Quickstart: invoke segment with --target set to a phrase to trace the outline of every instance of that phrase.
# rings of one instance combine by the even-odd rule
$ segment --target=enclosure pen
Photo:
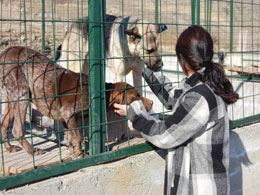
[[[78,0],[74,1],[66,0],[37,1],[33,0],[15,0],[5,1],[1,0],[0,5],[0,53],[12,46],[22,46],[26,48],[25,61],[19,61],[19,66],[26,67],[27,94],[29,98],[12,100],[1,97],[1,123],[3,123],[6,116],[3,110],[9,106],[26,101],[30,104],[26,114],[25,137],[21,138],[29,141],[33,150],[40,147],[45,153],[41,155],[28,155],[24,149],[11,154],[4,150],[9,141],[4,138],[1,125],[0,146],[1,151],[0,176],[0,189],[7,189],[78,170],[87,167],[122,159],[140,153],[156,149],[155,147],[145,141],[128,123],[127,118],[120,118],[107,108],[108,95],[116,89],[106,89],[106,83],[113,83],[116,76],[108,64],[109,60],[122,60],[125,67],[124,86],[125,100],[130,99],[127,95],[127,82],[137,89],[142,89],[142,96],[153,100],[153,110],[150,114],[163,121],[170,113],[158,100],[143,79],[141,85],[133,86],[132,72],[126,76],[128,61],[137,59],[142,61],[142,69],[148,68],[144,61],[151,58],[150,54],[145,51],[146,43],[143,39],[144,34],[140,36],[142,50],[140,56],[130,56],[127,44],[120,44],[128,38],[126,33],[127,25],[139,23],[142,27],[141,31],[145,32],[146,25],[165,25],[168,29],[158,35],[158,40],[160,44],[157,49],[163,62],[161,74],[170,78],[172,85],[179,86],[180,82],[184,77],[175,55],[175,44],[180,33],[190,25],[200,25],[209,31],[213,38],[214,44],[214,60],[222,65],[240,98],[236,104],[228,107],[231,129],[260,121],[260,3],[256,0],[136,0],[129,1],[123,0]],[[66,137],[78,128],[64,128],[61,122],[52,120],[38,112],[33,102],[39,99],[54,101],[55,109],[55,117],[59,119],[62,113],[58,110],[61,106],[60,100],[69,97],[78,98],[81,103],[79,113],[73,113],[80,118],[79,130],[82,136],[82,150],[85,156],[81,158],[73,158],[70,154]],[[36,66],[43,63],[46,67],[53,63],[54,81],[54,95],[33,98],[30,89],[30,66]],[[61,84],[58,76],[62,66],[69,69],[70,63],[79,65],[78,78],[75,92],[60,93],[59,88]],[[112,40],[117,50],[122,49],[124,55],[120,56],[107,57],[109,48],[108,40]],[[28,55],[30,48],[48,57],[46,61],[38,61]],[[120,42],[112,39],[113,31],[108,31],[116,25],[120,26]],[[14,125],[10,125],[8,137],[11,144],[15,146],[18,139],[10,134]],[[84,83],[85,76],[84,67],[88,65],[88,82]],[[128,16],[134,16],[139,18],[138,22],[130,22]],[[67,36],[76,46],[64,42]],[[6,67],[13,63],[1,62],[0,66]],[[85,110],[84,97],[87,97],[88,109]],[[115,18],[120,16],[124,18],[119,22],[115,21]],[[66,54],[66,58],[59,60],[61,53]],[[121,129],[125,133],[126,137],[122,136]],[[68,81],[66,85],[70,85],[73,81]],[[109,17],[114,18],[110,22]],[[75,103],[73,110],[77,108]]]

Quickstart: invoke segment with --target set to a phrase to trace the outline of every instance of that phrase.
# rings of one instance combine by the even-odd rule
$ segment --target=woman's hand
[[[114,112],[123,117],[125,117],[127,114],[127,110],[129,106],[124,105],[115,103],[113,106],[114,106]]]

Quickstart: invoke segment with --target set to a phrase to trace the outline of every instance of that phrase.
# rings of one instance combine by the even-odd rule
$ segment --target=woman
[[[171,109],[174,113],[163,121],[157,120],[150,116],[146,111],[141,101],[135,101],[129,106],[114,104],[115,112],[122,116],[126,115],[127,108],[128,118],[132,123],[134,128],[141,133],[144,138],[159,148],[168,149],[168,153],[166,159],[165,194],[177,194],[181,195],[190,194],[205,195],[214,194],[229,194],[229,180],[228,176],[229,158],[229,122],[227,110],[227,105],[232,104],[238,100],[238,95],[233,89],[232,85],[225,75],[222,66],[212,61],[213,55],[213,42],[209,33],[201,27],[194,25],[185,30],[178,39],[176,47],[176,53],[180,64],[184,73],[187,77],[182,80],[179,89],[173,87],[165,77],[161,77],[161,72],[153,72],[147,68],[143,76],[154,92],[167,109]]]

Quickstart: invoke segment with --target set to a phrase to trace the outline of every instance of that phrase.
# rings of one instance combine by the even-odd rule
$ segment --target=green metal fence
[[[66,143],[63,139],[64,130],[59,123],[45,124],[40,121],[40,126],[31,120],[36,110],[29,109],[28,113],[26,138],[32,139],[33,144],[54,143],[46,146],[50,154],[56,148],[58,152],[57,159],[54,163],[38,164],[38,158],[27,155],[24,150],[16,154],[9,155],[3,149],[3,141],[1,137],[1,166],[0,189],[9,188],[77,170],[82,168],[120,159],[136,154],[154,149],[152,145],[142,142],[134,143],[129,131],[123,148],[111,150],[111,145],[120,145],[118,141],[108,142],[109,132],[114,131],[109,128],[109,124],[118,123],[123,119],[117,119],[111,122],[107,121],[107,114],[105,106],[105,85],[107,70],[106,65],[104,19],[106,13],[118,16],[125,16],[134,15],[146,20],[153,24],[163,23],[168,26],[168,30],[160,34],[160,52],[164,63],[163,74],[167,75],[176,86],[182,78],[183,75],[177,63],[175,52],[175,46],[177,38],[181,32],[191,24],[198,24],[204,26],[212,35],[214,40],[215,60],[221,62],[225,68],[234,86],[241,98],[235,105],[228,108],[231,121],[231,128],[249,124],[260,120],[260,88],[259,84],[260,66],[259,58],[260,46],[260,23],[259,18],[260,2],[256,0],[174,0],[135,0],[131,1],[117,0],[79,0],[75,1],[63,0],[43,1],[39,2],[31,0],[13,0],[7,1],[1,0],[0,5],[0,50],[2,51],[10,46],[19,45],[32,48],[48,56],[53,61],[58,47],[72,23],[76,22],[79,28],[84,21],[80,19],[88,15],[89,19],[89,58],[85,59],[81,52],[82,42],[78,47],[78,54],[80,63],[89,62],[89,107],[89,121],[82,116],[82,129],[89,127],[89,156],[81,159],[72,160],[67,158],[63,151],[63,147]],[[155,103],[155,112],[160,115],[166,115],[170,112],[165,110],[162,105]],[[149,90],[147,85],[143,81],[144,96],[153,99],[154,97]],[[21,162],[17,162],[17,158],[26,159],[28,168]],[[1,104],[2,108],[8,101],[2,100]],[[132,82],[130,78],[125,76],[125,81]],[[15,173],[10,170],[18,166]],[[88,152],[85,144],[84,153]],[[40,116],[43,122],[44,116]],[[11,163],[16,161],[16,165]],[[121,56],[125,58],[130,56]],[[15,138],[10,140],[14,142]]]

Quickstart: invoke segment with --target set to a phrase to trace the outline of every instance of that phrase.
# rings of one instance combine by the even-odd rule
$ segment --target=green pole
[[[197,25],[200,25],[200,0],[197,0],[196,7],[197,5]]]
[[[105,141],[106,139],[108,142],[108,137],[106,137],[106,133],[108,136],[107,127],[108,126],[104,125],[104,122],[107,122],[106,102],[105,92],[105,80],[104,80],[102,79],[103,82],[101,84],[101,90],[105,93],[101,93],[102,97],[102,123],[103,125],[101,126],[102,130],[102,139],[101,144],[102,150],[103,152],[109,150],[106,150]],[[105,77],[106,73],[106,63],[105,65],[106,58],[106,54],[105,35],[105,27],[106,23],[103,23],[102,28],[101,34],[102,48],[102,70],[101,75],[102,73],[104,79],[107,77]],[[102,20],[103,22],[106,21],[106,0],[102,0]]]
[[[234,51],[233,50],[233,0],[231,0],[230,3],[230,52]]]
[[[195,25],[196,20],[195,22],[196,13],[195,11],[196,9],[196,0],[191,0],[191,6],[192,20],[192,25]]]
[[[102,41],[101,41],[103,18],[102,14],[103,12],[103,0],[89,0],[89,60],[89,151],[90,155],[95,155],[101,153],[103,149],[102,144],[103,139],[102,132],[102,126],[104,118],[104,114],[102,108],[102,100],[103,96],[102,87],[103,80],[102,59]]]
[[[194,24],[200,25],[200,0],[191,0],[191,4],[192,18],[192,25],[196,25]]]
[[[209,3],[210,3],[210,7],[209,20],[209,33],[211,33],[211,24],[212,10],[212,0],[210,0]]]
[[[159,18],[158,20],[159,7],[158,0],[156,0],[155,3],[155,23],[158,24]]]
[[[207,31],[209,31],[209,20],[210,10],[209,5],[210,5],[209,1],[211,0],[207,0],[206,5],[207,5],[206,8],[207,12],[206,13],[206,21]]]
[[[42,0],[42,52],[44,56],[45,54],[45,0]]]
[[[206,5],[207,4],[206,8],[207,6],[206,11],[207,9],[206,16],[206,24],[208,32],[211,33],[211,20],[212,6],[212,1],[211,0],[207,0],[207,1]]]

